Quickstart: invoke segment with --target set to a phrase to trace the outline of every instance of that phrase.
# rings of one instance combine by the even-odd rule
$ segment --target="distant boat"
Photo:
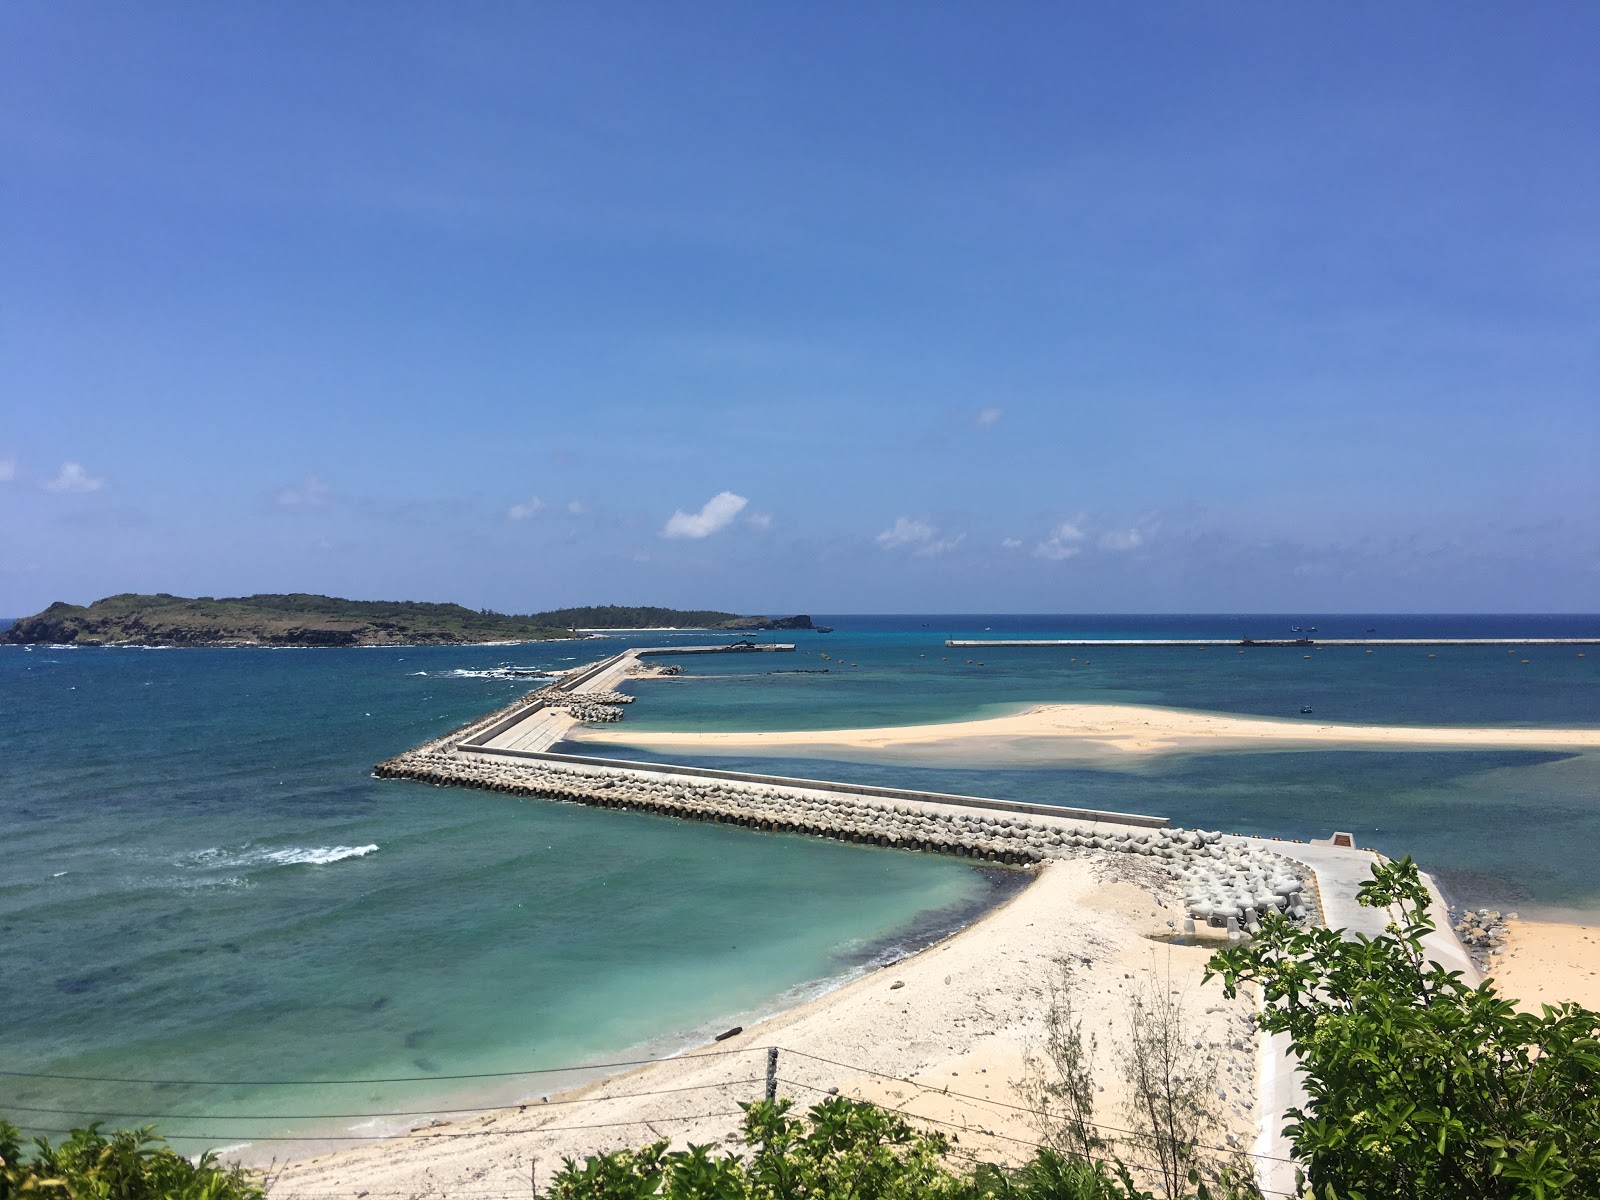
[[[814,629],[815,632],[824,634],[833,632],[835,628],[828,626],[815,626]]]
[[[1302,632],[1301,627],[1295,626],[1291,628],[1291,632],[1299,633]]]
[[[1312,707],[1308,706],[1302,706],[1298,711],[1302,714],[1311,714],[1313,711]]]

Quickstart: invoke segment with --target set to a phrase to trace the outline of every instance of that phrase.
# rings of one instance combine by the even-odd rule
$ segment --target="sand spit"
[[[1026,1158],[1038,1136],[1033,1117],[1002,1105],[1024,1104],[1010,1082],[1020,1077],[1023,1058],[1041,1042],[1050,989],[1064,962],[1072,972],[1075,1001],[1095,1044],[1097,1121],[1118,1129],[1128,1127],[1115,1055],[1126,1040],[1128,998],[1140,987],[1171,988],[1184,998],[1189,1035],[1219,1064],[1217,1145],[1249,1145],[1256,1128],[1252,1002],[1223,1000],[1218,984],[1200,985],[1207,949],[1154,943],[1181,909],[1175,882],[1154,864],[1122,854],[1086,850],[1072,859],[1048,864],[1024,892],[958,934],[918,954],[752,1026],[732,1039],[541,1102],[429,1127],[403,1137],[292,1164],[271,1192],[276,1198],[315,1193],[527,1195],[532,1169],[543,1187],[561,1159],[671,1137],[679,1147],[690,1142],[737,1145],[738,1103],[760,1097],[768,1046],[779,1046],[779,1093],[809,1105],[832,1089],[904,1110],[957,1139],[958,1150],[996,1160]]]
[[[1050,750],[1070,756],[1074,747],[1088,753],[1112,751],[1130,755],[1149,755],[1222,746],[1361,745],[1535,749],[1600,747],[1600,729],[1473,728],[1346,725],[1305,719],[1279,720],[1130,705],[1048,704],[1010,715],[942,723],[876,728],[757,732],[666,732],[631,728],[615,731],[576,729],[571,736],[590,742],[613,742],[659,749],[680,748],[706,754],[790,750],[915,750],[922,753],[943,747],[1003,752],[1013,760]]]

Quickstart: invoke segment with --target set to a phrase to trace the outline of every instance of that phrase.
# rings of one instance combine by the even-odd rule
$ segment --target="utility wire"
[[[411,1143],[439,1140],[448,1140],[632,1127],[663,1122],[689,1122],[729,1116],[744,1116],[743,1109],[682,1116],[654,1116],[625,1121],[565,1126],[549,1126],[499,1130],[485,1130],[427,1134],[417,1133],[405,1140]],[[251,1142],[317,1142],[391,1140],[400,1136],[391,1134],[353,1135],[302,1135],[295,1136],[267,1136],[245,1138]],[[237,1143],[243,1135],[204,1133],[168,1133],[161,1135],[167,1140],[206,1140]],[[24,1125],[27,1132],[51,1135],[69,1135],[75,1131]]]
[[[749,1078],[682,1087],[535,1102],[521,1101],[511,1104],[487,1104],[468,1108],[404,1110],[382,1112],[330,1113],[207,1114],[181,1113],[120,1113],[40,1107],[23,1104],[8,1105],[13,1110],[56,1115],[81,1116],[131,1120],[198,1120],[205,1121],[347,1119],[412,1116],[431,1116],[476,1113],[514,1107],[521,1109],[638,1098],[736,1086],[746,1086],[764,1083],[764,1077]]]
[[[916,1120],[943,1126],[968,1134],[1005,1140],[1036,1150],[1041,1148],[1038,1143],[980,1127],[948,1121],[858,1097],[849,1097],[860,1102]],[[1148,1163],[1133,1163],[1123,1164],[1118,1160],[1104,1158],[1085,1152],[1081,1157],[1107,1165],[1127,1165],[1136,1169],[1153,1172],[1160,1169]],[[795,1087],[821,1092],[825,1089],[787,1079],[780,1079],[779,1082]],[[1260,1188],[1264,1194],[1292,1197],[1293,1193],[1277,1192]]]
[[[845,1063],[801,1051],[784,1049],[785,1053],[901,1083],[943,1096],[956,1097],[1028,1114],[1045,1117],[1054,1115],[1045,1111],[996,1099],[956,1091],[908,1078],[893,1075],[854,1064]],[[1272,1155],[1265,1155],[1228,1147],[1196,1143],[1197,1147],[1223,1153],[1239,1153],[1249,1157],[1293,1164],[1293,1159]],[[1105,1125],[1090,1120],[1082,1123],[1102,1132],[1139,1136],[1136,1131]]]
[[[429,1082],[502,1078],[608,1069],[727,1056],[754,1051],[765,1047],[746,1047],[741,1049],[705,1052],[666,1057],[483,1073],[358,1079],[280,1080],[206,1080],[115,1078],[0,1070],[0,1076],[66,1081],[164,1086],[321,1086]]]

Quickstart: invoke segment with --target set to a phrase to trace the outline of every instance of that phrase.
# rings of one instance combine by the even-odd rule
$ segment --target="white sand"
[[[1190,1037],[1218,1062],[1225,1094],[1215,1139],[1233,1135],[1248,1145],[1254,1133],[1254,1047],[1247,1000],[1223,1001],[1219,985],[1198,982],[1209,950],[1160,945],[1144,938],[1181,914],[1169,876],[1125,856],[1096,853],[1045,867],[1027,890],[968,929],[921,953],[769,1019],[708,1050],[742,1052],[715,1058],[685,1058],[643,1068],[571,1094],[579,1103],[504,1110],[294,1164],[281,1176],[273,1195],[441,1192],[526,1196],[534,1158],[543,1187],[562,1157],[645,1143],[659,1136],[735,1148],[740,1119],[735,1101],[760,1097],[766,1045],[779,1045],[780,1094],[815,1103],[828,1087],[951,1124],[928,1126],[956,1136],[958,1151],[991,1158],[1026,1158],[1036,1137],[1031,1116],[983,1100],[1021,1103],[1010,1082],[1020,1076],[1023,1056],[1040,1041],[1051,982],[1062,959],[1075,968],[1077,1004],[1096,1040],[1097,1122],[1126,1128],[1114,1055],[1127,1036],[1127,1000],[1134,988],[1151,981],[1185,995]],[[648,1097],[604,1098],[701,1085],[721,1085]],[[913,1086],[873,1075],[866,1069],[917,1081]],[[451,1132],[495,1135],[445,1140]],[[811,1053],[847,1066],[805,1058]]]
[[[735,732],[674,732],[618,728],[581,727],[570,735],[585,741],[620,743],[658,748],[689,748],[705,753],[781,750],[927,750],[960,746],[1030,757],[1028,743],[1045,743],[1068,752],[1075,744],[1083,750],[1148,755],[1205,747],[1352,744],[1452,747],[1577,748],[1600,746],[1600,729],[1421,727],[1336,724],[1308,719],[1280,720],[1131,705],[1049,704],[1005,716],[933,724],[810,731]]]
[[[1537,1013],[1541,1005],[1575,1001],[1588,1009],[1600,1011],[1600,926],[1564,924],[1518,920],[1510,922],[1508,937],[1501,954],[1491,957],[1492,979],[1502,996],[1516,1001],[1520,1009]]]

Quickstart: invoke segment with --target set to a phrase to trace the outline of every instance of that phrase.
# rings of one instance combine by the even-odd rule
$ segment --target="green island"
[[[568,608],[516,616],[449,603],[351,600],[313,594],[266,594],[228,598],[122,593],[82,606],[59,602],[0,631],[0,641],[27,644],[202,646],[350,646],[484,643],[568,639],[586,630],[669,627],[738,632],[813,628],[808,616],[773,618],[714,611],[614,605]]]

